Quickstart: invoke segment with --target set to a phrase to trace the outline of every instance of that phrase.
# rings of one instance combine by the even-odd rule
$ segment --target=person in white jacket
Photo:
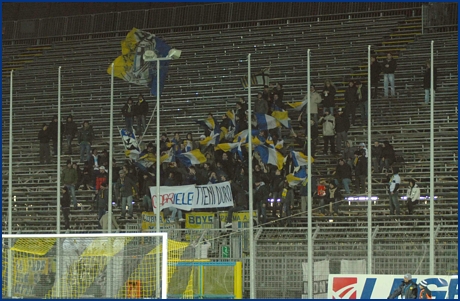
[[[410,179],[409,182],[409,186],[407,190],[407,203],[408,215],[412,215],[414,211],[414,206],[417,205],[420,199],[420,189],[417,184],[416,184],[414,179]]]
[[[311,98],[310,105],[310,110],[311,118],[316,122],[314,123],[318,123],[318,105],[322,102],[322,98],[321,96],[316,90],[314,85],[310,85],[310,100]],[[306,105],[305,105],[300,116],[306,115],[308,109]],[[303,99],[304,102],[308,99],[308,93]]]
[[[332,113],[327,109],[326,108],[324,112],[324,116],[319,119],[319,124],[322,124],[323,128],[324,149],[323,150],[324,155],[328,155],[328,146],[330,142],[331,148],[331,153],[335,153],[335,118],[333,115],[333,111]]]

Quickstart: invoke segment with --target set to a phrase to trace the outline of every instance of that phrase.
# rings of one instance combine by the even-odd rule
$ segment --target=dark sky
[[[203,4],[203,2],[181,2],[125,2],[115,2],[111,3],[107,2],[92,3],[88,2],[41,2],[7,3],[3,2],[2,5],[3,17],[3,21],[12,21],[26,19],[44,18],[64,16],[69,16],[87,14],[92,14],[108,12],[133,10],[137,10],[177,6],[196,5]]]

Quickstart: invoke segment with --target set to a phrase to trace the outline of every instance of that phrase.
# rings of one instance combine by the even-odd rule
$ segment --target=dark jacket
[[[391,163],[395,161],[395,153],[393,148],[389,143],[385,143],[385,147],[382,148],[381,157],[379,158],[383,159],[381,158],[389,159]]]
[[[254,109],[254,113],[268,114],[268,105],[267,101],[262,98],[260,100],[256,100],[255,102]]]
[[[141,194],[144,195],[148,196],[150,199],[151,197],[150,187],[156,186],[154,182],[153,183],[153,179],[149,176],[144,182],[142,186],[142,190]]]
[[[38,135],[38,139],[40,142],[41,143],[49,143],[50,139],[49,134],[49,130],[47,129],[46,131],[42,129],[42,130],[39,131]]]
[[[78,179],[78,175],[77,170],[71,167],[70,168],[66,166],[62,171],[61,176],[61,180],[63,184],[68,185],[73,185],[77,184]]]
[[[108,189],[101,189],[97,194],[95,200],[96,198],[96,207],[99,209],[107,209],[108,205]]]
[[[424,89],[430,89],[431,87],[431,69],[427,67],[424,75],[424,79],[423,86],[424,84]],[[437,69],[435,66],[434,71],[434,88],[436,91],[437,85]]]
[[[338,114],[336,118],[335,119],[335,129],[337,133],[342,132],[348,132],[348,131],[350,127],[350,123],[348,117],[343,114]]]
[[[364,156],[360,156],[359,158],[358,156],[358,160],[355,166],[355,176],[367,176],[367,161],[365,157]]]
[[[135,106],[133,103],[130,107],[127,102],[121,110],[124,117],[132,117],[134,116]]]
[[[269,190],[267,186],[268,185],[262,185],[255,189],[254,190],[254,195],[253,199],[255,204],[259,203],[260,202],[266,202],[269,196]]]
[[[142,115],[147,116],[149,108],[147,101],[143,100],[142,102],[138,102],[135,107],[134,112],[136,116],[140,116]]]
[[[245,192],[241,186],[236,183],[232,182],[230,184],[232,193],[234,200],[234,207],[240,206],[241,207],[247,208],[248,204],[248,200]]]
[[[52,121],[50,123],[48,127],[49,133],[50,138],[53,140],[57,140],[58,138],[58,122],[54,122],[53,119],[58,117],[56,116],[54,116]],[[62,135],[64,128],[63,124],[61,122],[61,135]]]
[[[323,106],[326,107],[334,107],[335,105],[335,98],[336,90],[333,85],[328,86],[330,87],[324,86],[322,94],[323,100]],[[328,91],[329,92],[327,96],[326,97],[324,91]]]
[[[379,159],[381,158],[382,150],[383,149],[382,146],[375,147],[373,144],[371,147],[372,158],[376,158]]]
[[[403,280],[401,284],[388,298],[389,299],[395,299],[399,296],[404,296],[404,299],[416,299],[417,297],[417,293],[418,291],[417,286],[412,280],[406,283]]]
[[[352,178],[352,170],[350,166],[346,163],[345,163],[342,165],[338,164],[336,168],[336,170],[335,177],[340,180],[347,178],[350,179]]]
[[[393,74],[395,71],[397,67],[397,65],[396,60],[392,58],[390,61],[387,59],[385,59],[382,63],[382,70],[384,74]],[[389,65],[387,68],[386,65]]]
[[[351,103],[357,103],[358,99],[357,98],[357,89],[354,85],[353,87],[348,86],[345,91],[344,95],[344,99],[346,104]]]
[[[78,141],[79,143],[83,142],[87,142],[91,144],[94,137],[93,129],[91,125],[89,125],[88,128],[82,127],[79,132]]]
[[[325,199],[329,201],[338,201],[343,199],[343,197],[341,193],[340,194],[340,189],[336,187],[336,189],[332,198],[331,193],[331,189],[328,187],[326,190],[326,192]]]
[[[66,208],[70,207],[71,203],[70,192],[68,191],[64,193],[61,197],[61,207]]]
[[[121,197],[127,197],[132,196],[135,194],[137,194],[138,190],[136,184],[130,177],[126,176],[125,175],[124,182],[121,181],[121,177],[117,182],[116,187],[119,189]]]
[[[375,60],[371,65],[371,81],[372,85],[376,85],[380,80],[380,74],[382,71],[382,66]]]
[[[74,138],[78,131],[78,128],[76,124],[72,119],[69,123],[69,121],[65,124],[64,129],[64,135],[66,136],[70,136],[73,138]],[[68,118],[72,118],[72,116],[68,116]]]

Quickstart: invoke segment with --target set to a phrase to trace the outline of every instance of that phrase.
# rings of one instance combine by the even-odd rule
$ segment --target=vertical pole
[[[113,197],[112,199],[113,187],[113,149],[113,101],[114,96],[113,92],[114,88],[114,62],[111,65],[111,80],[110,103],[110,116],[109,139],[109,167],[108,190],[108,229],[108,233],[112,233],[112,220],[113,216],[112,211],[112,205]],[[112,298],[113,274],[113,262],[114,256],[108,258],[107,270],[106,275],[107,282],[106,294],[106,298]],[[109,248],[112,248],[115,239],[110,237],[109,242]]]
[[[248,54],[247,58],[248,60],[248,165],[248,169],[249,177],[248,175],[249,189],[249,230],[250,266],[250,299],[256,299],[255,284],[255,265],[254,261],[255,257],[254,233],[253,210],[253,179],[252,175],[253,171],[252,164],[253,160],[252,159],[252,112],[251,89],[251,54]]]
[[[434,243],[435,245],[434,236],[434,173],[434,53],[434,42],[432,39],[431,43],[430,72],[430,78],[431,82],[430,87],[430,249],[429,256],[430,260],[429,267],[429,271],[432,276],[435,272],[435,258]]]
[[[61,66],[59,66],[58,71],[58,130],[57,153],[57,209],[56,207],[57,214],[57,234],[60,234],[61,222],[61,218],[60,209],[61,205],[60,202],[61,190],[60,192],[61,184],[61,172],[60,168],[61,158]],[[56,252],[56,275],[55,279],[56,283],[56,297],[60,298],[61,294],[61,280],[60,276],[61,252],[61,239],[57,237],[56,244],[57,247]]]
[[[110,102],[110,117],[109,140],[109,172],[108,189],[109,187],[108,194],[108,233],[112,233],[112,220],[113,216],[112,211],[112,200],[113,186],[112,188],[113,175],[112,171],[113,165],[112,161],[113,159],[113,107],[114,93],[113,95],[114,87],[114,62],[111,65],[111,79]]]
[[[368,196],[367,203],[367,222],[368,226],[367,239],[367,273],[372,275],[372,253],[373,249],[372,240],[372,199],[371,201],[372,193],[372,176],[371,172],[372,160],[371,147],[372,149],[371,132],[371,93],[371,45],[368,45],[368,66],[367,89],[368,89],[367,94],[368,98],[367,100],[368,104],[367,113],[367,136],[368,140],[367,144],[368,148],[367,177]]]
[[[162,266],[163,264],[162,273],[161,272],[163,281],[165,284],[162,288],[161,298],[163,299],[167,299],[167,283],[168,285],[167,277],[168,267],[167,269],[168,255],[168,244],[167,233],[164,233],[164,236],[162,236],[162,255],[163,253],[162,260]]]
[[[308,277],[307,281],[308,285],[307,289],[308,291],[308,298],[313,300],[313,247],[312,224],[312,216],[311,179],[312,174],[311,171],[311,127],[310,123],[311,117],[311,93],[310,89],[311,85],[310,58],[310,54],[311,50],[309,48],[307,51],[307,96],[308,100],[307,107],[307,143],[308,151],[307,149],[308,162],[307,160],[308,173],[307,177],[308,177],[307,189],[308,193],[307,202],[307,211],[308,243],[308,253],[307,257],[308,273]]]
[[[157,208],[156,217],[156,232],[160,234],[160,211],[161,207],[160,192],[160,169],[161,165],[160,160],[160,102],[160,60],[157,60],[157,90],[156,105],[157,109],[156,128],[156,204]],[[160,246],[160,240],[161,239],[157,238],[158,251],[156,261],[156,275],[160,275],[160,256],[161,254],[159,246]],[[161,281],[160,277],[156,277],[156,298],[160,298],[160,293]]]
[[[13,140],[13,127],[12,129],[13,121],[13,70],[11,70],[10,75],[10,88],[9,125],[9,156],[8,191],[8,234],[11,235],[12,233],[12,178],[12,162]],[[12,288],[13,284],[12,281],[13,265],[12,246],[13,240],[8,238],[8,282],[7,293],[8,297],[12,298]]]

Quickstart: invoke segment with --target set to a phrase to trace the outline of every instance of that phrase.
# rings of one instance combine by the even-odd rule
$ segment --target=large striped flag
[[[176,156],[184,165],[184,166],[189,167],[196,164],[201,164],[206,162],[206,158],[201,152],[198,148],[189,152],[183,153]]]
[[[214,130],[216,128],[216,124],[218,124],[214,117],[208,117],[207,119],[203,120],[198,120],[195,122],[201,125],[210,129],[210,130]]]
[[[215,146],[215,150],[221,150],[225,152],[233,151],[233,149],[234,149],[241,145],[242,144],[238,142],[236,143],[222,143]]]
[[[199,140],[200,145],[205,145],[207,146],[212,145],[216,145],[219,144],[215,142],[220,138],[220,134],[215,134],[211,133],[211,136],[209,136],[204,139],[200,141]]]
[[[125,39],[121,43],[121,55],[114,60],[114,76],[133,84],[150,87],[151,94],[156,96],[157,92],[157,72],[156,61],[145,61],[144,56],[152,55],[160,58],[169,57],[178,50],[173,49],[163,40],[148,32],[133,28],[127,35]],[[166,79],[169,66],[169,60],[160,61],[160,93],[161,95]],[[111,65],[106,72],[110,75],[112,71]]]
[[[286,180],[288,181],[290,187],[293,187],[301,183],[306,180],[307,176],[306,169],[303,167],[301,167],[298,171],[291,174],[289,174],[286,176]]]
[[[234,137],[234,138],[233,142],[237,142],[248,143],[248,135],[249,133],[247,129],[237,133]],[[259,130],[255,129],[254,128],[251,132],[253,137],[258,135],[259,134]]]
[[[233,110],[230,111],[229,109],[226,113],[226,116],[231,120],[233,128],[234,126],[235,128],[236,124],[235,114]]]
[[[259,153],[261,159],[264,164],[269,164],[277,166],[280,171],[283,167],[284,162],[284,158],[281,153],[276,150],[276,149],[262,145],[260,145],[255,147],[255,151]]]
[[[292,159],[295,167],[308,165],[308,156],[307,156],[301,152],[291,151]],[[310,163],[314,163],[314,158],[312,157],[310,161],[312,162]]]
[[[288,112],[286,111],[273,111],[272,114],[273,117],[281,124],[285,127],[289,129],[291,128],[291,120],[288,116]]]
[[[275,128],[279,127],[278,126],[277,120],[273,117],[269,115],[261,113],[255,113],[255,115],[257,119],[257,125],[259,130],[267,130]]]

